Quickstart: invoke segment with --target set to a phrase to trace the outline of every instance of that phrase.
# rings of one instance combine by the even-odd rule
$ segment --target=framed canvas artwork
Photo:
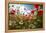
[[[20,1],[12,1],[6,0],[6,5],[5,10],[6,8],[5,14],[6,18],[5,16],[6,20],[5,24],[6,28],[5,28],[7,33],[10,32],[16,32],[29,31],[33,31],[44,30],[45,24],[44,26],[45,22],[44,20],[45,18],[44,19],[45,13],[45,3],[43,2],[32,2]]]

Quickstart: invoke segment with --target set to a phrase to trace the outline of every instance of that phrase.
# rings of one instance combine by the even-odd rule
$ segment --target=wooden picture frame
[[[45,3],[43,2],[32,2],[20,1],[11,1],[5,0],[5,29],[6,33],[16,32],[20,32],[29,31],[40,31],[45,30]],[[8,30],[8,5],[9,3],[13,4],[17,3],[15,4],[43,4],[43,9],[44,7],[43,12],[43,28],[33,29],[24,29],[20,30],[22,29],[18,30]]]

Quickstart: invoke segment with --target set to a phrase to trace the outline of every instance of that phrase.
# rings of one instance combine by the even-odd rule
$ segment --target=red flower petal
[[[43,14],[43,10],[39,10],[38,12],[38,16],[42,16]]]
[[[34,10],[33,10],[30,12],[34,14]]]
[[[13,10],[12,9],[11,14],[15,14],[15,10]]]
[[[37,4],[35,4],[34,7],[37,8],[40,6]]]

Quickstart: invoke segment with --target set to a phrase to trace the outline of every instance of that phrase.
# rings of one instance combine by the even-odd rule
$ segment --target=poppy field
[[[8,29],[11,30],[24,29],[34,29],[43,28],[43,10],[44,12],[43,8],[43,4],[9,4],[8,7],[9,11],[8,12]]]

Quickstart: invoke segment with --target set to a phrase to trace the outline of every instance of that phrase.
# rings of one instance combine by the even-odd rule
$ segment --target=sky
[[[20,5],[20,7],[25,6],[23,7],[29,10],[33,9],[34,5],[32,4],[10,4],[9,5],[11,9],[12,5],[14,5],[15,8],[19,7]]]

